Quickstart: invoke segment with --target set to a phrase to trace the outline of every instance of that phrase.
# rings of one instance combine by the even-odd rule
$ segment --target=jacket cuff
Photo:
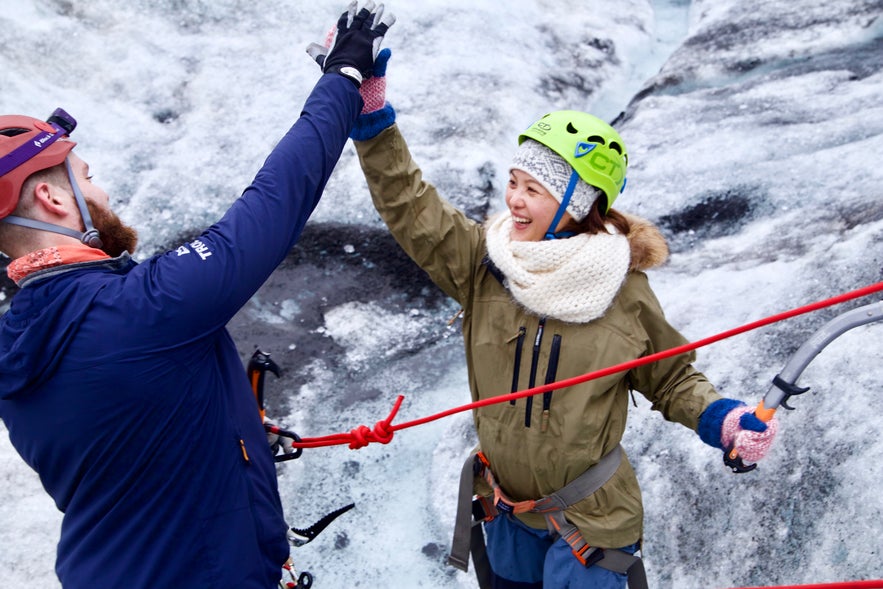
[[[366,141],[375,137],[395,122],[396,116],[393,107],[387,102],[384,107],[376,111],[359,116],[356,121],[350,133],[350,137],[354,140],[359,141]]]
[[[723,398],[711,403],[699,417],[698,432],[701,440],[705,443],[713,447],[724,450],[721,439],[721,433],[725,417],[732,410],[746,403],[732,399]]]

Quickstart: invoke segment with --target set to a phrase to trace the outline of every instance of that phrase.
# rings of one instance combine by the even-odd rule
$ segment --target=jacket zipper
[[[521,326],[518,333],[515,354],[513,376],[510,393],[514,393],[518,391],[519,372],[521,360],[523,345],[526,333],[526,327]],[[515,398],[510,401],[510,406],[514,406],[516,403]]]
[[[545,317],[540,318],[534,343],[533,350],[528,388],[533,388],[535,387],[539,356],[545,322]],[[529,395],[526,399],[525,427],[531,427],[531,414],[533,397]]]
[[[561,335],[554,334],[544,384],[549,384],[555,382],[557,371],[557,366],[560,352],[561,340]],[[550,417],[550,410],[552,398],[552,391],[548,391],[543,394],[543,408],[541,426],[541,430],[544,434],[547,431]]]

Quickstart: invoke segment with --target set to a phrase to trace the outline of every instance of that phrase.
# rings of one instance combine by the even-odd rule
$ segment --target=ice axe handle
[[[805,368],[830,342],[851,329],[874,322],[883,320],[883,301],[877,301],[842,313],[826,323],[799,347],[773,381],[773,385],[755,410],[755,415],[765,423],[771,420],[776,410],[780,406],[790,409],[787,402],[790,397],[808,392],[809,388],[798,387],[795,383]],[[747,472],[753,469],[754,465],[745,466],[733,447],[724,452],[724,463],[735,472]],[[861,289],[862,295],[880,291],[881,282],[866,289]]]
[[[268,370],[279,378],[280,374],[278,365],[271,359],[269,354],[265,353],[260,350],[256,350],[249,361],[247,368],[247,373],[258,407],[262,421],[265,417],[264,398],[264,384],[265,374]]]

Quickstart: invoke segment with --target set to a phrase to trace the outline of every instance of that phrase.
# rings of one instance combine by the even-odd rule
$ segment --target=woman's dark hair
[[[587,216],[580,222],[572,221],[562,230],[567,231],[571,231],[575,233],[587,233],[592,234],[605,233],[609,233],[608,224],[613,226],[619,232],[623,235],[628,235],[631,229],[630,224],[627,218],[616,210],[612,208],[608,211],[606,215],[602,214],[600,209],[602,202],[606,207],[606,199],[602,197],[596,198]]]

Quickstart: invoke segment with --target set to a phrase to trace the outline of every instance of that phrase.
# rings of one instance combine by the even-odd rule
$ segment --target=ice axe
[[[809,387],[798,387],[796,381],[808,365],[825,347],[842,334],[856,327],[883,320],[883,300],[842,313],[828,322],[815,332],[800,347],[790,358],[779,374],[772,380],[772,385],[753,413],[763,422],[769,422],[780,405],[789,410],[794,410],[788,404],[789,398],[809,391]],[[735,448],[730,448],[724,455],[724,463],[735,473],[749,472],[755,468],[756,464],[745,465]]]
[[[271,359],[269,354],[257,349],[253,354],[247,366],[247,374],[253,390],[256,400],[262,421],[265,419],[264,396],[264,390],[265,376],[267,371],[271,372],[278,378],[280,375],[280,370],[277,364]]]
[[[247,366],[247,375],[252,387],[258,407],[259,412],[266,432],[289,438],[299,443],[302,439],[294,432],[284,429],[266,421],[265,417],[264,396],[264,386],[266,373],[271,372],[278,378],[280,374],[279,366],[271,359],[269,354],[257,349],[253,354]],[[304,448],[297,447],[293,452],[275,455],[274,460],[278,462],[300,458]]]
[[[264,389],[266,373],[271,372],[278,378],[280,374],[279,366],[271,359],[269,354],[257,349],[253,354],[246,368],[247,376],[252,387],[265,431],[281,437],[287,437],[297,442],[303,441],[296,433],[281,428],[265,420]],[[355,503],[350,503],[325,515],[314,524],[306,528],[289,527],[288,541],[295,547],[302,546],[310,542],[339,516],[355,507]],[[313,575],[305,570],[298,575],[294,570],[292,562],[290,558],[282,568],[287,571],[291,581],[287,583],[280,581],[279,586],[297,589],[311,589],[313,582]],[[299,458],[303,451],[303,447],[297,447],[291,453],[274,455],[274,461],[279,462]]]

